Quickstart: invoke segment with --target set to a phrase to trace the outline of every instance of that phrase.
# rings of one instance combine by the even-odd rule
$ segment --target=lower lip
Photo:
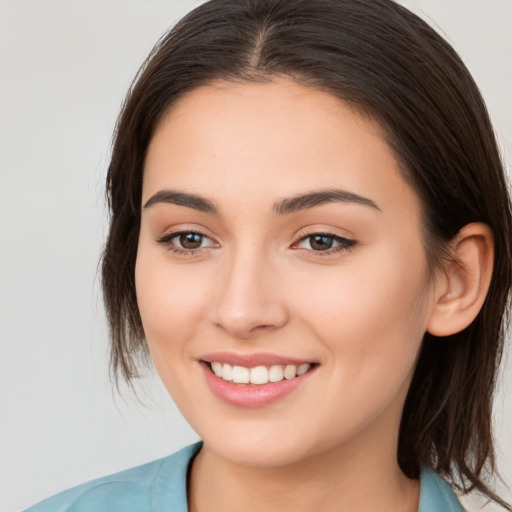
[[[237,384],[227,381],[215,375],[211,370],[209,364],[202,362],[201,366],[207,382],[211,390],[216,396],[229,405],[246,408],[251,408],[262,407],[278,401],[291,393],[305,382],[313,372],[316,367],[314,367],[303,375],[288,380],[284,379],[278,382],[261,385]]]

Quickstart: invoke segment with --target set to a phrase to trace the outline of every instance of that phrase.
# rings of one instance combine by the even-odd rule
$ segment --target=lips
[[[318,365],[314,362],[288,358],[271,354],[247,354],[243,355],[227,353],[207,354],[201,358],[201,366],[208,385],[213,393],[224,402],[239,407],[259,407],[268,405],[284,397],[296,389],[312,375]]]

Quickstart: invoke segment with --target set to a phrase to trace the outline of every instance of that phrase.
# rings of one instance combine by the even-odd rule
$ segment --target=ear
[[[448,336],[459,332],[471,324],[479,312],[485,300],[490,284],[492,275],[494,258],[494,241],[491,229],[486,224],[478,222],[465,225],[450,243],[451,259],[445,263],[435,280],[434,303],[427,326],[427,331],[435,336]]]

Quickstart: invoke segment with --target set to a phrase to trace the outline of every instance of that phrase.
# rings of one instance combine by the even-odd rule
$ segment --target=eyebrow
[[[218,214],[218,209],[214,203],[214,202],[198,195],[172,190],[161,190],[150,197],[143,207],[145,209],[160,203],[175,204],[175,205],[188,207],[202,212]]]
[[[315,191],[284,199],[275,204],[273,209],[276,214],[287,214],[334,202],[349,203],[367,206],[375,209],[381,211],[375,202],[370,199],[348,191],[337,189],[330,189],[326,190]]]
[[[329,189],[305,193],[292,197],[283,199],[274,204],[273,210],[275,214],[283,215],[301,211],[328,203],[336,202],[357,204],[370,207],[379,211],[381,211],[375,202],[370,199],[348,191],[337,189]],[[219,210],[213,201],[198,195],[190,193],[166,189],[159,191],[149,198],[144,205],[142,209],[146,209],[160,203],[183,206],[207,213],[218,214]]]

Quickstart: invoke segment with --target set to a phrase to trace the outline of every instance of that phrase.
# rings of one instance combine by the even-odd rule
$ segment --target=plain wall
[[[124,95],[136,71],[157,39],[198,1],[89,0],[85,2],[63,0],[0,0],[0,512],[14,512],[72,485],[166,455],[197,439],[154,376],[144,377],[140,391],[141,404],[126,389],[121,398],[113,394],[107,371],[107,337],[99,290],[97,264],[107,226],[103,191],[111,134]],[[508,162],[512,154],[512,0],[412,0],[401,2],[441,29],[460,53],[483,92]],[[506,481],[512,482],[512,381],[510,364],[505,371],[496,405],[496,422],[501,468]],[[512,491],[499,487],[505,498],[512,499]]]

